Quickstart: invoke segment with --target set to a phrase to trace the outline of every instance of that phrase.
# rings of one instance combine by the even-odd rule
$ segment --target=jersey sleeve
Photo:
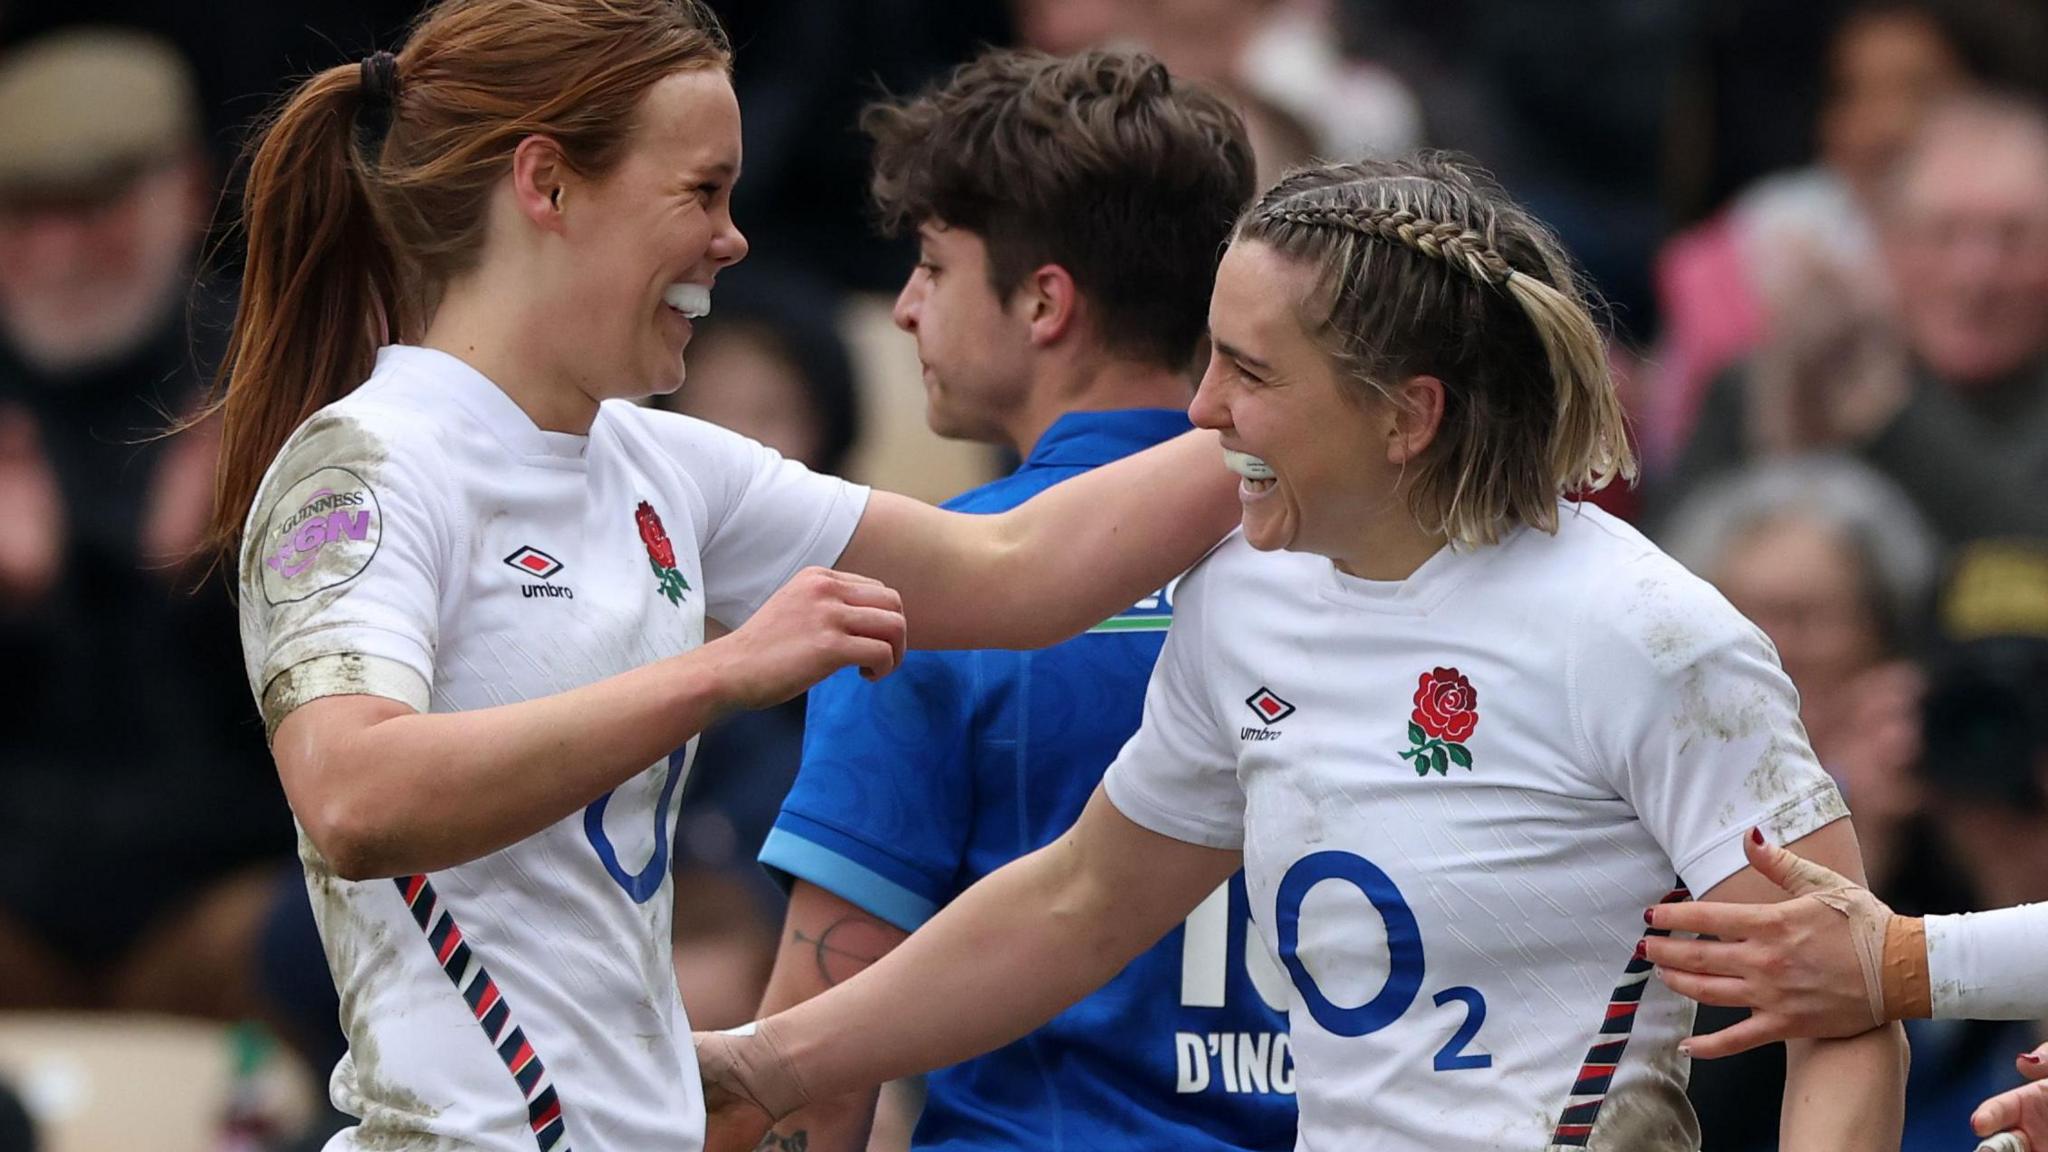
[[[709,423],[669,413],[646,412],[665,449],[690,477],[705,500],[705,533],[701,544],[707,614],[729,627],[738,628],[787,580],[805,566],[834,564],[844,550],[866,506],[869,489],[832,476],[818,474],[752,440]]]
[[[292,437],[266,476],[247,524],[239,568],[241,627],[251,686],[270,734],[296,708],[327,695],[377,695],[428,710],[438,632],[442,558],[449,554],[450,528],[443,501],[450,489],[430,451],[374,430],[361,418],[329,412],[317,416]]]
[[[1754,826],[1781,845],[1797,840],[1848,814],[1842,798],[1809,746],[1794,690],[1766,636],[1705,583],[1659,557],[1623,565],[1612,583],[1595,582],[1581,607],[1566,665],[1570,706],[1582,753],[1629,805],[1666,852],[1687,889],[1699,896],[1747,866],[1740,839]]]
[[[974,814],[972,762],[972,653],[912,652],[892,675],[871,683],[847,668],[810,690],[801,770],[759,855],[764,866],[790,879],[807,881],[906,931],[914,931],[955,894]]]
[[[1193,844],[1222,849],[1242,848],[1245,800],[1237,772],[1235,745],[1216,712],[1204,671],[1208,629],[1204,610],[1212,567],[1205,560],[1179,586],[1174,618],[1147,686],[1141,724],[1106,772],[1103,784],[1108,798],[1125,817],[1153,832]]]
[[[2034,1020],[2048,1013],[2048,903],[2019,906],[1972,914],[1927,916],[1924,922],[1932,1014],[1935,1019]]]

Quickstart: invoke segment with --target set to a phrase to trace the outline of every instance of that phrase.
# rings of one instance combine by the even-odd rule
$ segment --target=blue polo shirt
[[[1055,839],[1072,825],[1118,751],[1139,725],[1145,688],[1171,615],[1171,585],[1080,637],[1040,651],[912,652],[894,674],[873,684],[847,670],[811,691],[801,771],[759,856],[771,870],[818,886],[905,930],[914,930],[978,879]],[[939,1150],[1287,1150],[1295,1145],[1294,1069],[1285,1030],[1286,981],[1261,954],[1247,957],[1248,905],[1242,874],[1108,984],[1022,1041],[932,1075],[913,1148]],[[947,507],[974,513],[1003,512],[1062,480],[1169,439],[1191,427],[1182,411],[1146,409],[1065,414],[1048,430],[1016,473],[951,500]]]

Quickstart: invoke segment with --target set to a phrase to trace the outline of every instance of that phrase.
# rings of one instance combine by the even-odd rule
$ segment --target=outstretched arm
[[[1908,1056],[1902,1028],[1889,1023],[1846,1038],[1792,1040],[1787,1043],[1787,1066],[1780,1145],[1805,1150],[1889,1150],[1898,1148],[1903,1122],[1903,1102]],[[1862,874],[1860,856],[1851,822],[1843,818],[1797,841],[1801,854],[1861,882]],[[1783,889],[1750,866],[1708,892],[1709,900],[1738,903],[1773,903],[1788,898]],[[1751,832],[1752,847],[1762,834]],[[1668,923],[1661,915],[1654,923]]]
[[[701,1035],[698,1048],[709,1120],[707,1152],[750,1149],[771,1122],[808,1104],[897,1077],[953,1064],[1024,1035],[1105,982],[1161,937],[1240,866],[1240,853],[1196,846],[1150,832],[1120,814],[1099,788],[1075,826],[1054,843],[999,870],[969,890],[882,960],[838,987],[760,1023],[752,1036]]]
[[[1127,608],[1191,567],[1235,525],[1240,515],[1235,476],[1223,467],[1220,446],[1214,433],[1195,432],[1060,483],[1010,511],[992,517],[946,512],[894,493],[875,492],[836,567],[879,579],[901,593],[914,648],[1040,647],[1065,639]]]

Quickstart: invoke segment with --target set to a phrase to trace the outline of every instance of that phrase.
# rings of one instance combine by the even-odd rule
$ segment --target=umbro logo
[[[565,566],[562,563],[546,553],[531,547],[522,547],[504,559],[505,563],[526,574],[544,579],[551,577]]]
[[[1295,706],[1263,686],[1246,699],[1246,703],[1261,720],[1269,724],[1278,722],[1285,719],[1296,711]]]
[[[1261,687],[1247,698],[1245,703],[1265,725],[1276,724],[1290,716],[1296,711],[1296,707],[1265,686]],[[1281,733],[1272,727],[1262,726],[1244,726],[1239,733],[1242,740],[1257,742],[1278,739]]]
[[[521,585],[523,598],[574,598],[573,591],[569,587],[546,582],[565,567],[563,563],[541,550],[528,546],[523,546],[504,558],[504,563],[523,574],[540,578],[544,583]]]

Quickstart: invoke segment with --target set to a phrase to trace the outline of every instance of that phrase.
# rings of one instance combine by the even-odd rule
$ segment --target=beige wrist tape
[[[1860,967],[1873,1027],[1885,1022],[1885,990],[1883,980],[1886,926],[1890,918],[1889,909],[1862,887],[1846,886],[1810,893],[1814,899],[1840,913],[1849,921],[1852,942]]]
[[[1904,917],[1893,915],[1886,925],[1883,960],[1883,986],[1885,1011],[1888,1019],[1926,1019],[1932,1016],[1931,987],[1924,921],[1916,917]]]
[[[1871,1026],[1875,1027],[1898,1017],[1887,1013],[1886,972],[1888,925],[1896,920],[1889,908],[1868,890],[1811,861],[1792,856],[1788,863],[1788,877],[1782,882],[1791,892],[1804,892],[1823,905],[1843,915],[1848,922],[1852,943],[1863,979]],[[1920,952],[1924,970],[1924,946]]]
[[[756,1104],[777,1120],[787,1117],[812,1102],[794,1064],[785,1056],[777,1037],[777,1029],[771,1020],[758,1024],[751,1040],[736,1044],[733,1053],[742,1082],[749,1090]]]

